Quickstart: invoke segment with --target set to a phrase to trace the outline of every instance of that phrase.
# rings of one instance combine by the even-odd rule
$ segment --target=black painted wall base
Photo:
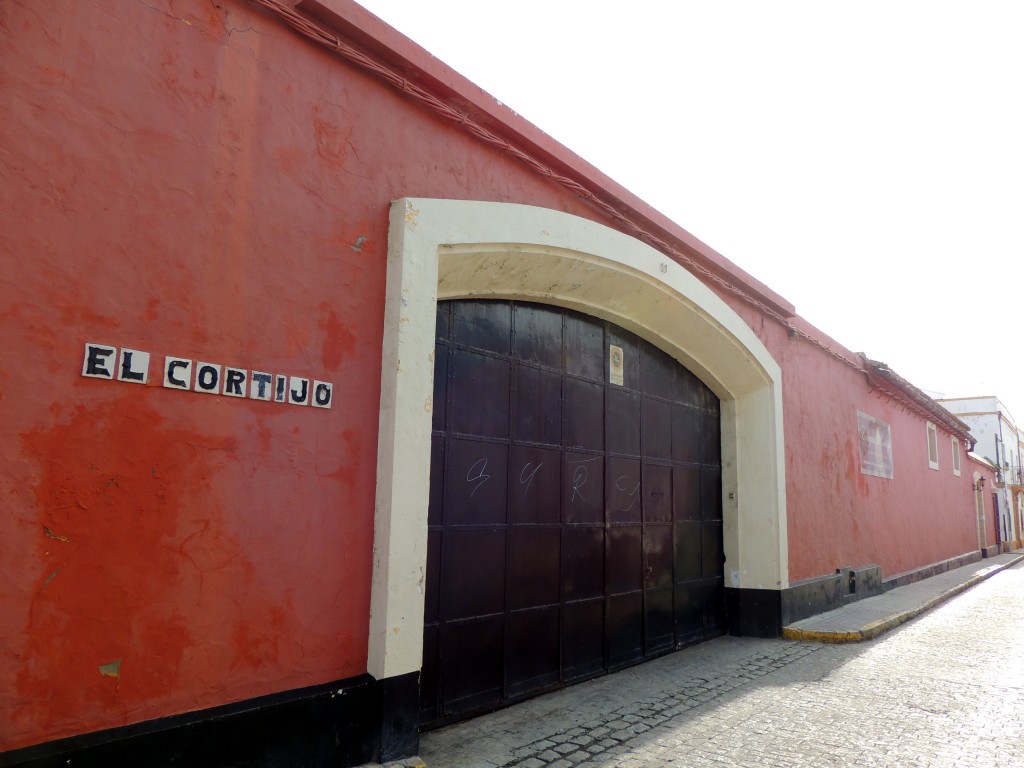
[[[836,573],[792,583],[788,589],[783,590],[781,603],[782,617],[781,624],[785,626],[808,617],[832,610],[854,601],[881,594],[885,591],[882,580],[881,569],[877,564],[859,567],[837,567]]]
[[[726,588],[726,601],[729,633],[734,635],[760,637],[779,637],[783,627],[808,617],[841,607],[850,602],[881,594],[890,589],[908,584],[980,560],[983,552],[972,551],[962,555],[883,580],[880,566],[876,564],[858,567],[839,567],[835,573],[796,582],[783,590],[745,589]]]
[[[369,762],[387,762],[415,755],[418,750],[418,672],[378,681],[368,675],[321,686],[276,694],[225,706],[41,744],[16,751],[0,753],[0,767],[46,768],[71,765],[77,768],[107,768],[115,766],[214,768],[307,768],[354,766]]]
[[[780,590],[726,588],[726,607],[729,635],[769,638],[780,637],[782,628],[781,619],[781,594]]]
[[[883,585],[884,590],[900,587],[958,568],[977,562],[983,558],[984,550],[974,550],[964,554],[920,568],[890,577],[884,580]]]

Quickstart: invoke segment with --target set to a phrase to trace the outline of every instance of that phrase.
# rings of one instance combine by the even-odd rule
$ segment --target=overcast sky
[[[802,316],[851,349],[882,361],[933,396],[997,395],[1022,427],[1024,423],[1024,2],[899,2],[745,2],[525,0],[499,5],[472,0],[359,0],[364,6],[792,302]]]

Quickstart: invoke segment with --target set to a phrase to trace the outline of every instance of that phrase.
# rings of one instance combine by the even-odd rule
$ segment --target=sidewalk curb
[[[1024,560],[1024,553],[1010,561],[992,566],[977,574],[968,580],[931,598],[921,605],[903,612],[876,621],[858,630],[842,631],[812,630],[793,627],[784,627],[782,635],[784,639],[791,640],[840,644],[861,642],[873,638],[910,620],[978,584],[999,572]]]

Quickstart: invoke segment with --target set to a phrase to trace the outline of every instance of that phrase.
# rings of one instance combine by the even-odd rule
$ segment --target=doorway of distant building
[[[1003,538],[1001,530],[1002,521],[1001,520],[1001,513],[999,501],[999,493],[993,492],[991,496],[994,514],[995,528],[995,541],[997,553],[1002,551],[1002,544]]]
[[[455,301],[438,302],[420,723],[430,728],[643,660],[724,633],[720,401],[699,379],[658,348],[612,323],[556,306],[507,301]]]

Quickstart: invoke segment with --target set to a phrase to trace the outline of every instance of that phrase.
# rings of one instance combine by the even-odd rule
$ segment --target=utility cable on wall
[[[801,338],[858,373],[869,375],[868,368],[831,347],[820,339],[797,327],[786,317],[736,285],[721,277],[660,237],[645,229],[594,192],[573,179],[559,173],[552,168],[474,120],[467,114],[454,108],[398,72],[351,46],[330,31],[280,0],[250,0],[274,13],[284,22],[306,37],[331,50],[344,59],[385,82],[428,108],[437,115],[458,125],[481,141],[518,159],[539,174],[551,180],[593,205],[633,236],[655,247],[707,281],[712,283],[773,319],[786,329],[791,338]]]

